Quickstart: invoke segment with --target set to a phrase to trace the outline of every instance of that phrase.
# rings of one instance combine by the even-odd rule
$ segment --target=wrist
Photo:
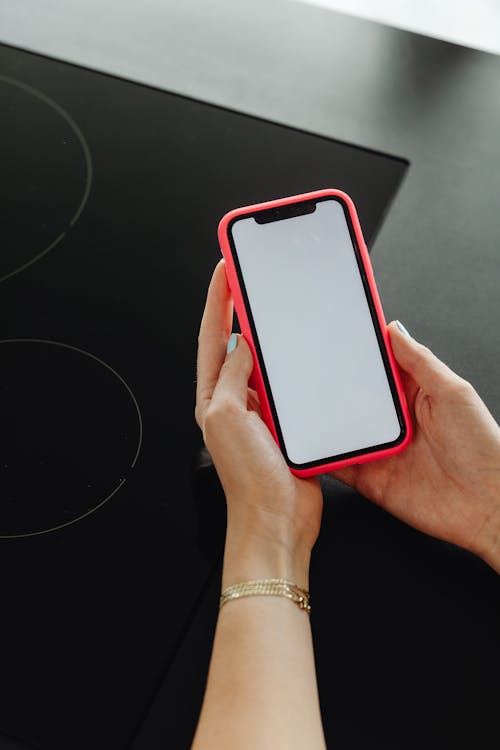
[[[225,544],[222,583],[222,589],[234,584],[251,580],[267,578],[285,578],[308,590],[309,584],[310,549],[286,542],[279,538],[270,538],[251,528],[232,527],[228,525]]]
[[[500,503],[494,509],[483,526],[479,536],[476,552],[487,564],[500,574]]]
[[[319,531],[316,508],[306,514],[298,501],[289,495],[286,499],[279,500],[275,497],[270,499],[262,495],[258,495],[230,497],[226,495],[227,503],[227,528],[232,536],[251,537],[264,543],[279,543],[289,549],[292,554],[296,551],[308,550],[309,555],[316,541]]]

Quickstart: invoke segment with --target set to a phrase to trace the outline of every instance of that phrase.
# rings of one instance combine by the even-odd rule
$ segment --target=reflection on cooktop
[[[51,341],[21,339],[0,341],[0,395],[2,419],[0,430],[0,498],[0,538],[28,536],[55,530],[73,523],[90,514],[110,499],[125,482],[127,473],[136,463],[142,441],[142,421],[138,403],[128,385],[112,367],[93,355],[75,347]]]
[[[90,191],[92,178],[92,163],[89,149],[80,128],[63,108],[45,94],[21,82],[6,76],[0,76],[2,115],[0,144],[2,224],[2,233],[9,241],[3,242],[0,258],[0,281],[14,275],[45,255],[63,239],[67,230],[74,225],[84,208]]]

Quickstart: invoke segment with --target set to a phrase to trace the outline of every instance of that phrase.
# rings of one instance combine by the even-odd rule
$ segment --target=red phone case
[[[335,189],[325,189],[235,209],[224,215],[219,224],[218,235],[221,249],[225,262],[228,281],[242,333],[249,346],[253,356],[254,364],[250,385],[256,389],[259,397],[262,417],[277,444],[280,445],[277,432],[250,325],[238,277],[228,236],[228,226],[233,219],[255,211],[276,208],[301,201],[333,196],[344,202],[348,210],[361,256],[384,342],[390,367],[400,403],[406,430],[404,437],[397,445],[332,462],[301,469],[289,466],[291,472],[300,477],[308,477],[350,465],[362,463],[394,455],[402,451],[411,442],[412,432],[412,425],[408,407],[397,364],[395,361],[380,300],[374,278],[370,258],[363,237],[356,210],[352,200],[345,192]]]

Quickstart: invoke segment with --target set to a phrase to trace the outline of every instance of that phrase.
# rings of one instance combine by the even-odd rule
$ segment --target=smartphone
[[[345,466],[390,456],[402,451],[411,439],[412,425],[399,372],[391,349],[389,337],[368,254],[353,201],[341,190],[327,189],[235,209],[226,214],[220,222],[218,233],[228,281],[242,333],[252,351],[254,367],[250,384],[257,390],[263,419],[280,448],[292,474],[307,477]]]

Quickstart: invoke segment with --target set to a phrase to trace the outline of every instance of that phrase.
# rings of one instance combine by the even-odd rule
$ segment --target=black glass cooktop
[[[404,160],[327,139],[7,47],[0,47],[0,203],[2,216],[0,266],[0,557],[2,569],[2,662],[0,672],[0,732],[44,750],[110,750],[128,747],[146,713],[214,563],[205,555],[196,531],[201,521],[193,495],[192,461],[202,442],[193,418],[196,338],[210,273],[219,256],[216,234],[218,219],[235,206],[325,187],[343,188],[355,199],[369,244],[408,167]],[[211,534],[208,496],[201,533]]]

